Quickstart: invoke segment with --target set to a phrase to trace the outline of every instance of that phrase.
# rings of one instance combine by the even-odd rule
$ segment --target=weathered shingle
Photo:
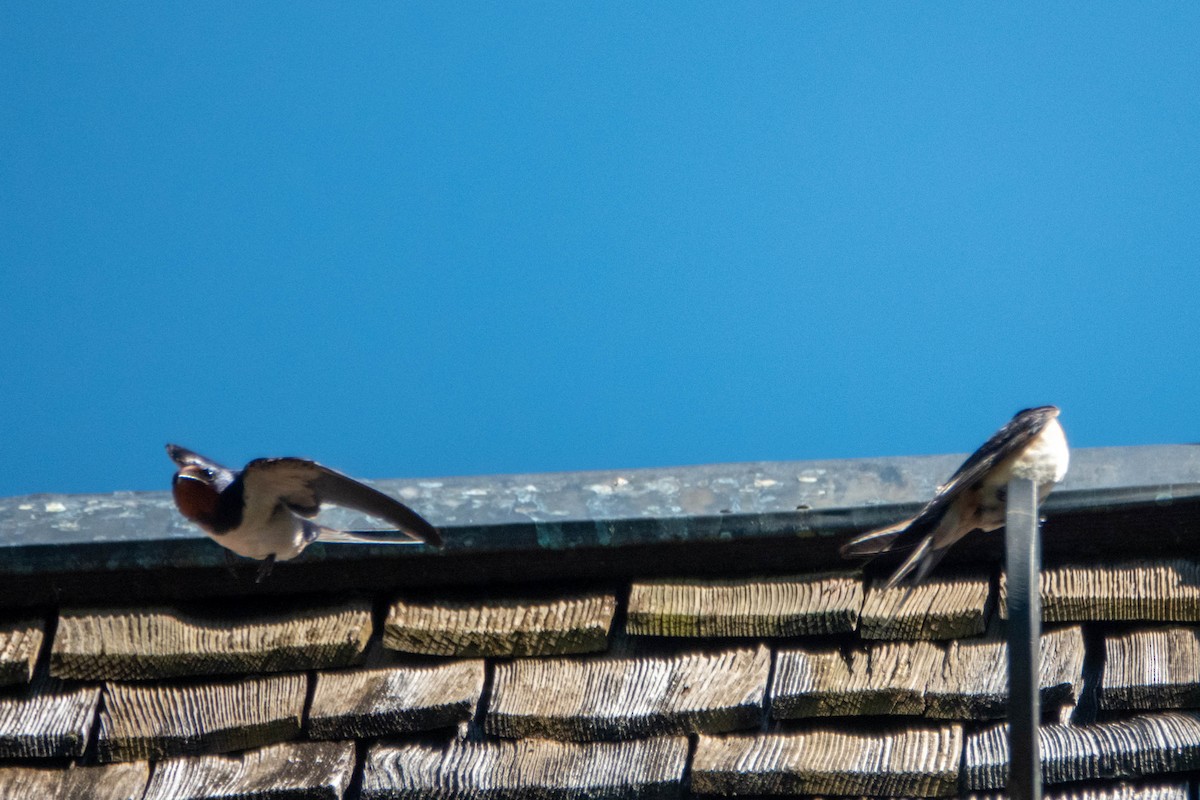
[[[361,660],[372,629],[371,604],[363,599],[326,606],[306,604],[268,614],[212,610],[187,612],[172,608],[68,610],[61,613],[51,652],[51,674],[57,677],[86,680],[141,680],[193,675],[251,673],[300,670],[346,666]]]
[[[916,728],[868,735],[822,730],[790,734],[737,735],[722,737],[701,736],[692,762],[692,791],[701,794],[734,794],[875,795],[905,797],[943,797],[953,795],[957,789],[963,737],[961,727],[946,725],[934,728]]]
[[[201,685],[154,685],[106,683],[98,743],[100,761],[155,759],[178,755],[226,752],[260,746],[290,739],[299,734],[306,696],[307,678],[306,674],[286,674],[275,676]]]
[[[150,772],[148,762],[133,762],[100,766],[78,767],[0,767],[0,798],[7,800],[142,800]]]
[[[1186,800],[1189,795],[1187,782],[1142,784],[1122,781],[1109,784],[1086,786],[1046,794],[1047,800]]]
[[[497,665],[486,721],[487,732],[506,737],[545,737],[580,740],[625,738],[695,732],[720,732],[754,727],[761,721],[771,655],[765,647],[711,653],[694,653],[668,657],[656,657],[519,660]]]
[[[853,632],[863,604],[862,580],[857,575],[832,574],[741,580],[663,580],[635,582],[631,589],[625,630],[632,635],[711,637],[772,637]]]
[[[21,683],[28,683],[32,680],[36,663],[43,639],[45,621],[37,619],[20,619],[0,622],[0,686]]]
[[[1067,787],[1045,792],[1044,796],[1046,800],[1185,800],[1189,797],[1188,784],[1183,781],[1164,783],[1151,783],[1120,781],[1115,781],[1107,783]],[[999,793],[972,793],[962,796],[964,800],[1007,800],[1007,795]]]
[[[1171,560],[1137,560],[1114,563],[1063,566],[1042,571],[1039,581],[1043,620],[1057,622],[1092,621],[1104,620],[1190,622],[1200,621],[1200,562],[1175,559]],[[1006,578],[1002,573],[1000,583],[1000,608],[1003,615],[1007,615]]]
[[[1200,713],[1169,712],[1085,726],[1054,725],[1044,726],[1039,730],[1043,780],[1049,784],[1118,777],[1133,777],[1200,769]],[[1008,748],[1005,725],[998,725],[967,738],[963,767],[966,787],[972,790],[994,789],[1005,785],[1008,771]]]
[[[16,758],[33,757],[76,757],[83,754],[93,723],[101,691],[98,685],[67,684],[47,677],[43,673],[32,684],[0,690],[0,757]]]
[[[933,717],[956,719],[990,719],[1005,716],[1008,697],[1007,644],[998,630],[984,637],[952,641],[947,644],[941,668],[932,673],[926,691],[926,715]],[[1047,632],[1041,637],[1040,694],[1043,707],[1074,704],[1082,687],[1085,649],[1082,627],[1073,626]]]
[[[372,748],[367,758],[361,800],[574,800],[670,800],[679,796],[688,753],[687,738],[672,737],[615,742],[572,743],[536,739],[492,742],[453,742],[446,748],[423,745],[379,745]]]
[[[920,715],[925,709],[925,689],[930,677],[941,665],[944,655],[942,649],[930,641],[893,642],[848,648],[792,649],[778,651],[771,695],[771,716],[778,718],[857,715]]]
[[[939,578],[935,577],[915,586],[902,585],[885,589],[885,581],[874,580],[867,592],[859,625],[859,635],[866,639],[914,639],[945,640],[978,635],[985,631],[990,610],[990,581],[986,575]]]
[[[478,706],[485,679],[485,664],[481,659],[435,665],[389,667],[322,672],[316,674],[312,703],[307,720],[308,735],[318,739],[345,739],[375,737],[455,726],[470,719]]]
[[[341,800],[350,781],[354,766],[355,748],[353,742],[298,742],[273,745],[234,755],[215,755],[174,758],[157,763],[144,800],[281,800]]]
[[[1104,670],[1099,691],[1100,708],[1121,709],[1187,708],[1200,706],[1200,628],[1168,627],[1143,629],[1106,637]]]
[[[616,606],[616,597],[610,594],[589,594],[548,600],[510,598],[472,601],[432,601],[422,602],[399,600],[392,605],[385,624],[383,643],[385,647],[398,651],[431,655],[467,657],[494,656],[536,656],[604,651]]]

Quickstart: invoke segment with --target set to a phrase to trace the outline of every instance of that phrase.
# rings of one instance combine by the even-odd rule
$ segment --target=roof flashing
[[[521,580],[628,575],[634,562],[643,575],[648,561],[659,559],[665,576],[677,569],[702,574],[705,559],[729,560],[721,555],[730,544],[754,545],[754,553],[741,552],[746,569],[768,569],[782,551],[794,557],[797,540],[805,540],[806,566],[847,567],[834,556],[834,539],[898,519],[923,504],[962,461],[961,454],[840,460],[742,463],[663,468],[373,481],[373,485],[406,501],[442,530],[447,545],[442,549],[377,546],[313,546],[298,559],[279,566],[276,573],[313,576],[315,565],[350,567],[361,579],[421,584],[459,582],[478,572],[478,582],[506,580],[513,570]],[[135,584],[149,572],[226,573],[226,553],[178,515],[167,491],[69,495],[45,494],[0,499],[0,579],[0,586],[23,583],[34,601],[51,589],[61,598],[71,576],[89,575],[92,582],[120,573]],[[1076,449],[1068,477],[1042,507],[1050,524],[1082,515],[1144,516],[1152,511],[1179,514],[1200,503],[1200,445],[1155,446]],[[334,527],[371,528],[370,519],[335,508],[321,518]],[[175,594],[177,587],[160,577],[146,596]],[[1177,531],[1163,531],[1174,542],[1191,542]],[[1113,534],[1116,545],[1128,548],[1128,534]],[[0,606],[18,601],[0,588]],[[682,547],[689,551],[678,564],[675,556]],[[1084,543],[1103,547],[1103,536]],[[196,588],[202,596],[219,590]]]

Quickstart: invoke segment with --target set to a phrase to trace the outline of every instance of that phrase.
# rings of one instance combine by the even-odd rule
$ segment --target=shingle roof
[[[505,800],[763,795],[942,797],[1002,790],[1007,756],[1002,720],[1006,699],[1003,582],[993,548],[973,545],[916,592],[882,589],[875,577],[830,560],[823,530],[808,530],[784,552],[776,530],[782,515],[761,494],[786,471],[779,465],[758,473],[754,499],[771,521],[756,530],[750,515],[734,519],[743,545],[693,575],[644,555],[720,545],[683,513],[669,550],[645,550],[637,530],[672,493],[658,484],[628,524],[592,520],[593,533],[608,525],[613,557],[563,541],[561,525],[532,543],[485,550],[501,561],[523,552],[545,571],[562,560],[567,579],[486,582],[496,571],[471,572],[486,526],[451,527],[437,580],[371,577],[351,591],[363,555],[282,565],[263,597],[250,572],[230,578],[218,563],[188,567],[225,576],[205,594],[170,585],[171,552],[159,556],[131,537],[142,571],[136,592],[112,581],[107,599],[81,579],[63,580],[58,603],[14,604],[0,619],[0,786],[4,800],[55,797],[118,800],[437,798]],[[1077,487],[1090,501],[1049,510],[1048,531],[1104,530],[1136,517],[1174,547],[1142,547],[1146,539],[1110,536],[1104,550],[1046,547],[1053,555],[1040,583],[1046,620],[1040,688],[1046,714],[1040,735],[1049,795],[1078,800],[1182,800],[1200,775],[1200,548],[1200,511],[1183,489],[1168,497],[1127,485]],[[35,526],[2,530],[25,572],[53,582],[36,547],[63,548],[104,574],[100,556],[61,541],[37,545]],[[600,509],[636,510],[611,477],[587,476]],[[758,545],[790,556],[766,570],[760,557],[736,559]],[[796,485],[811,477],[837,488],[848,478],[794,467]],[[725,485],[726,496],[694,502],[725,505],[742,492],[710,477],[706,490]],[[41,499],[0,500],[0,526],[13,506],[48,504]],[[862,518],[870,513],[826,507],[826,519]],[[315,565],[330,574],[325,582],[299,581]],[[597,560],[591,573],[574,561],[580,552]],[[506,489],[499,493],[519,505],[528,494]],[[163,589],[150,602],[139,599],[157,582]],[[111,501],[134,519],[140,506]]]

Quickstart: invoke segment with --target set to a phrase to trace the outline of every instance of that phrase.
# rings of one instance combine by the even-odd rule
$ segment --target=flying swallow
[[[250,461],[239,473],[178,445],[167,444],[167,453],[179,468],[172,480],[172,495],[179,512],[225,548],[241,556],[266,562],[259,578],[265,575],[271,563],[295,558],[313,541],[442,545],[438,531],[421,516],[397,500],[347,476],[312,461],[298,458],[267,458]],[[322,526],[312,520],[325,502],[353,509],[395,525],[397,530],[371,531],[343,531]]]
[[[841,547],[843,557],[875,556],[886,552],[908,550],[913,551],[890,578],[886,586],[894,587],[911,575],[914,587],[925,578],[955,542],[974,530],[994,531],[1005,524],[1007,483],[1013,477],[1028,479],[1036,484],[1039,504],[1066,474],[1069,461],[1069,450],[1063,429],[1058,421],[1059,409],[1052,405],[1021,410],[967,459],[916,516],[892,525],[859,535]]]

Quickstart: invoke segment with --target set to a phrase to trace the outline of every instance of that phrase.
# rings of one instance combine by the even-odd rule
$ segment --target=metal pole
[[[1005,534],[1006,544],[1008,631],[1008,673],[1009,677],[1008,718],[1009,767],[1008,794],[1010,800],[1041,800],[1042,794],[1038,726],[1040,716],[1039,679],[1041,618],[1039,590],[1040,550],[1036,485],[1031,480],[1014,478],[1007,485],[1006,522]]]

